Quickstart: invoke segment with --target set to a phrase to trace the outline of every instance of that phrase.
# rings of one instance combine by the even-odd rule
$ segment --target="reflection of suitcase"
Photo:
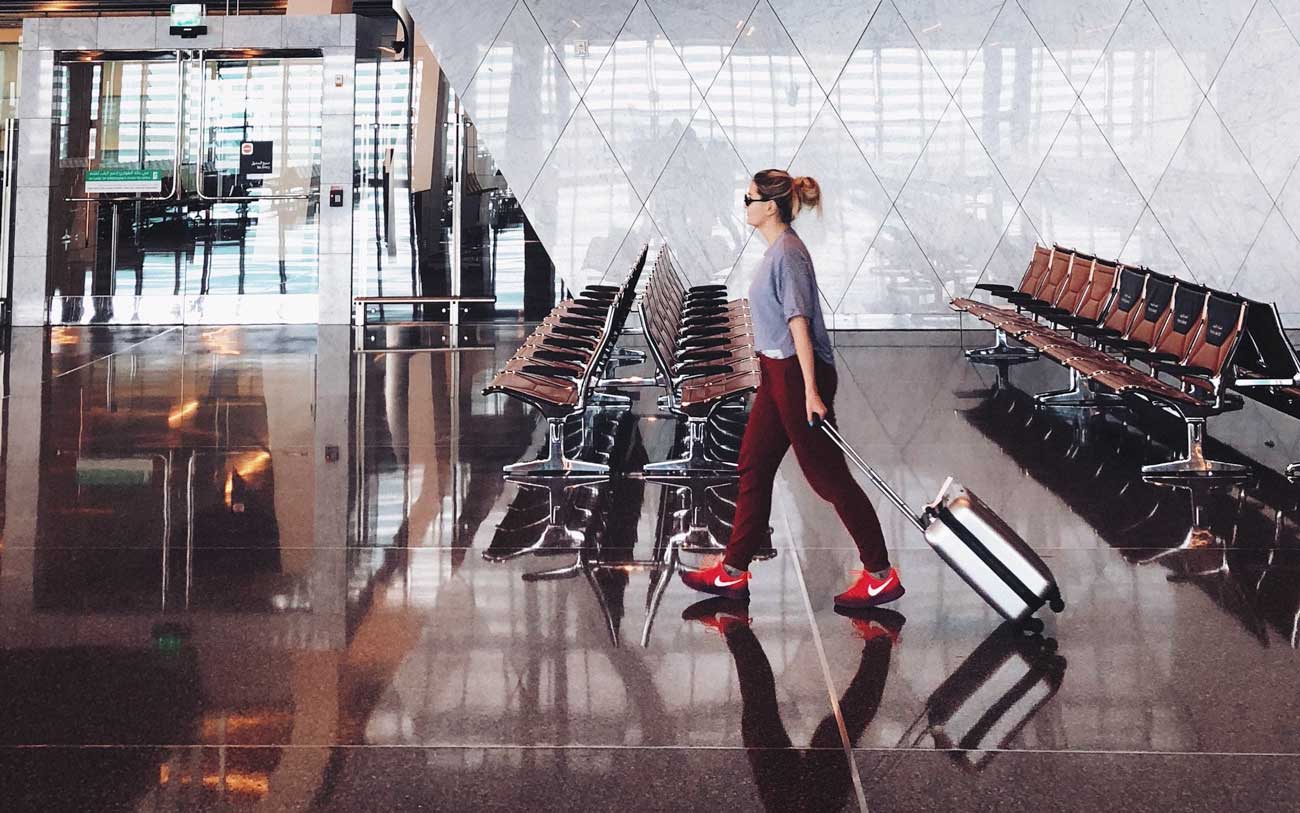
[[[919,515],[915,514],[902,499],[847,443],[832,424],[818,420],[819,424],[838,446],[909,519],[920,530],[937,553],[996,610],[1007,620],[1023,624],[1027,629],[1042,630],[1042,621],[1030,617],[1046,603],[1055,613],[1065,609],[1057,584],[1046,564],[997,514],[972,493],[948,479],[936,499]]]
[[[930,697],[926,705],[928,728],[936,748],[952,751],[953,758],[970,770],[981,770],[998,750],[1004,749],[1040,708],[1056,694],[1062,682],[1066,666],[1065,658],[1055,654],[1055,641],[1037,636],[1026,637],[1013,628],[1003,627],[986,639]]]

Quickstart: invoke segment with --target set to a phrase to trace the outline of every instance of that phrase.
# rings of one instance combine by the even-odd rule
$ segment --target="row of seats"
[[[966,298],[953,299],[951,306],[993,326],[997,337],[994,346],[968,352],[973,361],[1006,363],[1046,356],[1070,370],[1071,387],[1035,397],[1041,405],[1081,408],[1115,406],[1150,407],[1178,416],[1186,425],[1188,449],[1181,460],[1144,467],[1146,475],[1208,476],[1244,474],[1242,466],[1210,460],[1203,453],[1206,418],[1242,407],[1242,394],[1266,402],[1288,398],[1300,382],[1300,365],[1272,306],[1137,267],[1126,266],[1058,246],[1037,248],[1018,286],[983,284],[976,288],[1006,301],[1011,307],[997,307]],[[1012,338],[1023,346],[1009,345]]]
[[[1300,580],[1293,578],[1300,555],[1300,491],[1280,475],[1262,468],[1252,483],[1226,489],[1214,481],[1198,488],[1196,483],[1144,478],[1125,462],[1150,453],[1151,440],[1121,424],[1106,422],[1083,424],[1035,410],[1031,396],[1005,387],[974,407],[957,411],[962,418],[1005,452],[1036,483],[1060,498],[1103,542],[1112,546],[1129,564],[1165,564],[1173,571],[1169,579],[1203,588],[1210,599],[1268,646],[1267,625],[1273,625],[1294,647],[1300,645]],[[1134,539],[1142,539],[1141,547],[1133,547]],[[1242,454],[1233,458],[1253,462]]]
[[[621,285],[590,285],[578,297],[562,301],[545,317],[503,369],[482,392],[486,394],[502,393],[534,406],[547,421],[547,457],[505,466],[506,473],[523,475],[608,474],[609,464],[566,455],[564,439],[565,422],[572,418],[584,419],[588,406],[601,399],[595,388],[611,357],[628,316],[635,305],[636,288],[645,265],[648,247],[643,246],[628,276]],[[578,448],[586,445],[586,431]]]
[[[686,420],[685,446],[679,458],[645,465],[646,474],[667,475],[735,471],[735,462],[726,456],[710,452],[710,448],[738,448],[738,436],[733,430],[736,420],[727,420],[727,411],[744,411],[744,397],[758,388],[760,375],[747,299],[727,301],[726,285],[688,285],[677,270],[666,246],[659,250],[650,268],[641,303],[641,315],[648,346],[658,371],[657,380],[667,391],[662,401],[665,408]]]

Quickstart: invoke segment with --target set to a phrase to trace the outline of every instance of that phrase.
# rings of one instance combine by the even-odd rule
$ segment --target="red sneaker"
[[[748,571],[734,577],[725,570],[721,561],[713,566],[703,570],[683,570],[680,575],[683,583],[695,590],[731,599],[744,601],[749,599],[748,583],[751,576]]]
[[[686,608],[682,614],[683,620],[695,621],[724,635],[735,628],[749,625],[752,621],[747,612],[747,602],[719,597],[713,597],[698,602]]]
[[[834,602],[837,607],[848,608],[862,608],[879,606],[894,601],[903,596],[905,592],[896,569],[891,568],[884,579],[876,579],[867,571],[857,571],[860,575],[855,583],[847,590],[835,596]]]

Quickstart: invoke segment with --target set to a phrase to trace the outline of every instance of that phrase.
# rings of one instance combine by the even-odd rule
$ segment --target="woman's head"
[[[768,169],[755,174],[747,191],[746,218],[749,225],[757,227],[772,221],[787,224],[793,221],[804,207],[819,208],[821,201],[820,187],[815,179],[805,176],[795,177],[781,169]]]

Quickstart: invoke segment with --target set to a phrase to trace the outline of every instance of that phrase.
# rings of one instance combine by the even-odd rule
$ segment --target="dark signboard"
[[[263,175],[273,174],[273,141],[245,141],[240,144],[240,174],[244,176]]]

